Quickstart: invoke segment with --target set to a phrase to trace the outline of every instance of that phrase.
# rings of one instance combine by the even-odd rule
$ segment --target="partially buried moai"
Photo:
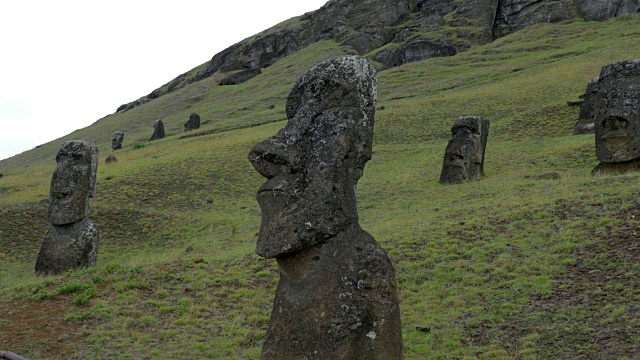
[[[113,150],[121,149],[124,138],[124,133],[120,131],[115,131],[112,137],[112,144],[111,146]]]
[[[447,184],[458,184],[466,182],[480,180],[484,173],[484,164],[485,152],[490,123],[489,121],[480,116],[465,116],[458,119],[453,126],[451,131],[452,136],[446,149],[440,179],[440,183]]]
[[[603,172],[608,173],[619,173],[640,170],[640,59],[607,64],[601,70],[596,99],[598,109],[595,119],[595,136],[596,154],[600,164],[593,169],[593,173]]]
[[[199,129],[201,120],[199,115],[196,113],[192,113],[189,118],[189,119],[184,125],[184,131],[186,132],[194,130]]]
[[[97,259],[98,243],[98,232],[93,222],[88,219],[88,198],[95,196],[98,155],[98,150],[95,144],[85,141],[75,141],[63,142],[56,156],[57,166],[51,180],[48,218],[52,225],[46,235],[40,250],[35,267],[36,273],[43,275],[61,273],[71,269],[88,267],[95,265]]]
[[[149,140],[150,141],[161,139],[165,137],[165,133],[164,126],[162,120],[159,119],[154,121],[154,132],[152,136]]]
[[[392,360],[404,358],[395,272],[385,250],[359,225],[356,204],[356,185],[363,172],[365,163],[371,158],[377,87],[376,72],[365,59],[355,56],[344,56],[321,63],[304,74],[297,82],[287,100],[286,111],[289,120],[286,126],[275,135],[252,149],[248,157],[256,170],[268,180],[258,189],[257,198],[262,210],[262,223],[257,243],[257,254],[266,258],[276,258],[279,267],[280,277],[270,321],[261,356],[261,360],[282,359],[341,359]]]

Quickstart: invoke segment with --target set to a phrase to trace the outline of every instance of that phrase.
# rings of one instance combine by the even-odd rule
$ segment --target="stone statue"
[[[164,126],[162,120],[158,120],[160,119],[154,121],[154,132],[152,136],[149,140],[150,141],[151,141],[164,138],[165,136]]]
[[[194,130],[199,129],[200,125],[200,116],[196,113],[192,113],[189,118],[189,119],[184,125],[184,131],[186,132]]]
[[[87,267],[95,265],[97,257],[98,245],[98,232],[93,222],[88,219],[88,198],[95,196],[97,166],[98,162],[98,150],[94,143],[76,140],[62,143],[56,157],[57,165],[51,180],[50,195],[48,218],[52,225],[46,235],[39,253],[35,268],[36,272],[41,275],[62,273],[70,269]]]
[[[596,154],[600,164],[595,167],[592,172],[617,173],[640,170],[640,59],[632,60],[614,63],[603,66],[600,76],[596,98],[598,105],[598,111],[595,118],[595,134]]]
[[[440,179],[440,183],[447,184],[458,184],[466,182],[480,180],[484,173],[484,158],[490,122],[482,117],[478,116],[466,116],[458,119],[452,128],[452,136],[445,151],[445,155]]]
[[[356,204],[356,185],[363,172],[365,163],[371,158],[377,87],[376,72],[365,59],[355,56],[344,56],[318,64],[300,78],[289,95],[286,107],[288,124],[275,135],[251,149],[249,158],[255,169],[268,180],[258,189],[257,198],[262,210],[262,222],[256,251],[261,257],[277,259],[280,277],[270,321],[260,359],[341,359],[392,360],[404,358],[395,273],[387,254],[372,237],[359,226]]]
[[[115,131],[112,137],[112,149],[114,150],[121,149],[124,138],[124,133],[120,131]]]
[[[591,133],[594,133],[594,119],[598,112],[597,93],[597,89],[599,81],[598,76],[589,81],[585,93],[581,96],[583,100],[580,105],[579,119],[574,126],[573,134],[575,135]]]

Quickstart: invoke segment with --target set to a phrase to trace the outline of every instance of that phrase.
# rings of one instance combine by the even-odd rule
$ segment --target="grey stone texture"
[[[115,131],[112,137],[112,144],[111,146],[113,150],[121,149],[124,138],[124,133],[121,131]]]
[[[51,181],[48,217],[52,225],[45,237],[37,259],[35,269],[38,274],[57,274],[71,269],[92,266],[96,263],[98,247],[98,232],[94,225],[88,218],[88,209],[89,197],[95,196],[98,151],[95,144],[85,141],[76,140],[63,142],[56,156],[57,166]]]
[[[161,139],[165,137],[165,133],[164,126],[162,120],[158,120],[160,119],[154,121],[154,131],[151,138],[148,140],[151,141]]]
[[[595,119],[595,133],[596,155],[601,163],[592,171],[597,172],[623,172],[637,170],[640,157],[640,59],[607,64],[602,68],[595,101],[598,109]]]
[[[574,126],[573,134],[576,135],[590,133],[595,133],[595,118],[598,112],[597,90],[599,82],[599,78],[597,77],[591,80],[588,84],[585,92],[582,96],[583,100],[580,105],[579,119]]]
[[[260,68],[255,69],[250,69],[236,72],[220,80],[219,85],[223,86],[226,85],[237,85],[245,82],[262,73]]]
[[[484,173],[484,159],[490,123],[488,120],[480,116],[465,116],[458,119],[452,127],[452,136],[446,148],[440,180],[440,183],[447,184],[458,184],[466,182],[480,180]]]
[[[254,147],[249,154],[249,159],[257,171],[268,180],[258,189],[257,198],[262,210],[262,223],[256,247],[257,255],[278,260],[280,277],[269,326],[260,359],[341,359],[394,360],[403,358],[401,327],[394,269],[386,253],[367,232],[359,226],[356,202],[356,185],[363,172],[365,163],[371,158],[377,87],[376,72],[365,59],[355,56],[345,56],[323,62],[311,69],[299,79],[287,99],[286,112],[289,120],[286,126],[275,135]]]
[[[186,132],[198,129],[200,128],[200,124],[201,120],[200,116],[196,113],[191,113],[189,119],[184,125],[184,131]]]

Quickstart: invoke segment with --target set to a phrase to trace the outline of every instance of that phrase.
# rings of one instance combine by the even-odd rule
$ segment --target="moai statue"
[[[594,126],[595,117],[598,111],[597,94],[599,79],[598,77],[594,78],[588,83],[587,88],[583,96],[582,95],[583,100],[580,106],[579,118],[574,126],[573,135],[592,133],[595,131]]]
[[[596,100],[599,108],[595,120],[595,134],[596,154],[600,164],[593,169],[592,173],[619,173],[640,170],[640,59],[607,64],[601,70]]]
[[[121,149],[124,138],[124,133],[120,131],[115,131],[112,137],[112,145],[111,145],[113,150]]]
[[[71,269],[89,267],[95,265],[97,259],[98,243],[98,232],[93,222],[88,219],[88,198],[95,196],[97,166],[98,162],[98,150],[94,143],[76,140],[63,142],[56,156],[57,166],[51,181],[48,218],[52,225],[46,235],[40,250],[35,267],[36,273],[43,275],[61,273]]]
[[[440,179],[440,183],[447,184],[458,184],[466,182],[480,180],[484,173],[484,162],[485,152],[490,122],[482,117],[478,116],[466,116],[458,119],[452,128],[452,136],[445,151],[445,155]]]
[[[344,56],[323,62],[310,70],[299,79],[287,99],[286,112],[289,120],[286,126],[275,135],[250,150],[249,159],[256,170],[268,180],[259,188],[257,196],[262,212],[262,222],[256,249],[257,254],[266,258],[275,258],[279,267],[280,277],[270,321],[260,359],[339,359],[394,360],[404,358],[395,272],[385,250],[359,225],[356,204],[356,185],[363,172],[365,163],[371,158],[377,87],[376,72],[365,59],[355,56]]]
[[[186,132],[194,130],[199,129],[200,125],[200,116],[196,113],[192,113],[190,116],[189,120],[184,124],[184,131]]]
[[[155,120],[154,123],[154,132],[152,136],[149,140],[150,141],[151,141],[164,138],[165,136],[164,126],[162,120]]]

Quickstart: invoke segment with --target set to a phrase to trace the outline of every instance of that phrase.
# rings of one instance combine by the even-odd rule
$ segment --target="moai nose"
[[[294,146],[287,145],[286,143],[279,141],[275,138],[271,138],[256,145],[249,153],[249,160],[257,171],[266,178],[270,179],[280,174],[293,173],[299,171],[299,153]]]

